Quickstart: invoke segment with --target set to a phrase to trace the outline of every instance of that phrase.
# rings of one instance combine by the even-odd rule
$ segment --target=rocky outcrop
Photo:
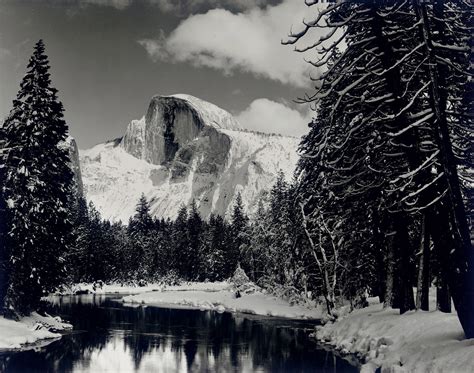
[[[74,138],[70,136],[68,136],[64,143],[61,145],[68,149],[70,161],[70,165],[74,175],[73,180],[74,187],[78,196],[83,196],[84,194],[83,184],[80,163],[78,146]]]
[[[108,142],[82,152],[81,161],[87,199],[92,201],[105,218],[126,221],[133,212],[140,194],[144,192],[151,204],[151,210],[156,216],[175,217],[181,204],[188,204],[195,199],[202,214],[206,217],[212,212],[224,215],[230,211],[236,193],[241,191],[244,202],[250,210],[257,205],[257,201],[263,191],[271,187],[276,178],[277,172],[282,169],[291,175],[297,160],[296,151],[298,140],[294,138],[260,134],[242,131],[238,122],[227,112],[212,104],[188,95],[154,96],[143,118],[130,123],[121,142]]]
[[[240,129],[238,123],[230,114],[215,106],[193,97],[185,95],[178,95],[174,96],[156,96],[152,98],[146,114],[141,120],[134,120],[129,125],[121,145],[129,153],[152,164],[168,166],[173,169],[173,179],[179,179],[186,176],[191,162],[197,152],[206,157],[200,163],[206,165],[198,169],[202,172],[216,173],[222,167],[229,149],[230,138],[218,131],[220,129]]]
[[[144,152],[145,130],[145,117],[139,120],[132,120],[129,124],[127,128],[126,132],[122,140],[121,139],[121,144],[126,151],[134,156],[141,159]]]

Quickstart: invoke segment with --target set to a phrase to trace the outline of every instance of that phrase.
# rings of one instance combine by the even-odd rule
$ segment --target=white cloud
[[[253,8],[257,6],[262,6],[266,4],[268,0],[148,0],[149,3],[156,5],[164,12],[171,12],[192,13],[201,8],[223,8],[237,10],[244,10]]]
[[[243,10],[252,8],[258,6],[264,6],[269,0],[79,0],[80,3],[85,4],[89,4],[101,6],[109,6],[121,10],[125,9],[135,2],[142,1],[157,6],[162,12],[175,12],[185,14],[193,13],[201,8],[207,8],[207,9],[220,7],[235,10]]]
[[[254,7],[244,12],[236,14],[224,9],[213,9],[204,14],[193,15],[181,22],[166,38],[162,32],[157,39],[146,39],[138,41],[153,59],[177,62],[187,62],[197,66],[204,66],[214,68],[222,71],[226,74],[230,74],[236,70],[253,73],[255,75],[298,87],[306,87],[310,84],[309,71],[314,75],[316,70],[304,61],[302,54],[294,52],[293,48],[281,45],[281,39],[285,39],[292,24],[299,29],[305,15],[310,18],[309,10],[314,14],[316,9],[306,7],[303,1],[295,0],[286,0],[279,5],[262,8]]]
[[[309,132],[308,125],[311,121],[312,116],[312,112],[308,109],[306,113],[302,113],[283,104],[265,98],[261,98],[253,101],[248,108],[236,116],[240,124],[245,128],[252,130],[269,133],[277,133],[292,136],[301,136]]]

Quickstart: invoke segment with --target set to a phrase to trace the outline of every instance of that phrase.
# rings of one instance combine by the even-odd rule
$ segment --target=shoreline
[[[242,291],[240,296],[236,296],[235,290],[232,289],[230,284],[225,282],[219,283],[195,283],[185,284],[181,286],[167,287],[160,291],[142,292],[138,294],[125,296],[122,298],[123,304],[136,304],[160,307],[160,306],[171,307],[178,305],[201,310],[213,310],[219,312],[226,312],[247,314],[263,316],[284,318],[298,320],[316,320],[320,321],[323,315],[321,307],[311,308],[299,305],[292,305],[285,300],[269,294],[263,291],[255,289],[248,293]]]
[[[61,339],[63,333],[72,330],[72,325],[65,322],[58,317],[54,317],[47,314],[43,316],[33,311],[29,316],[24,316],[18,321],[6,319],[2,316],[0,318],[0,353],[3,351],[28,350],[38,347],[43,347],[57,340]]]
[[[398,309],[385,308],[373,298],[369,307],[356,310],[342,317],[336,321],[317,327],[313,335],[317,342],[329,346],[343,355],[347,354],[359,358],[361,373],[375,372],[378,368],[383,372],[429,372],[433,371],[455,373],[471,372],[474,360],[474,339],[465,339],[456,313],[442,313],[438,311],[410,311],[400,316]],[[435,297],[430,298],[430,309],[435,309]]]

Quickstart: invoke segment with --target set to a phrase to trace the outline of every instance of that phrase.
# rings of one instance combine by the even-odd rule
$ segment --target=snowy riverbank
[[[374,372],[377,367],[382,367],[382,372],[447,372],[451,373],[472,372],[474,368],[474,339],[466,340],[455,312],[447,314],[436,311],[412,311],[400,316],[398,309],[383,309],[381,304],[372,304],[367,308],[355,311],[334,323],[329,323],[316,329],[316,338],[334,347],[342,353],[358,355],[365,362],[362,366],[361,372]],[[434,309],[433,297],[429,308]]]
[[[173,290],[180,291],[197,290],[213,292],[214,291],[218,291],[229,288],[229,282],[224,281],[222,282],[187,282],[180,285],[174,286],[152,283],[143,286],[131,285],[123,285],[115,283],[111,284],[104,284],[100,286],[96,284],[88,283],[82,283],[76,284],[69,288],[56,293],[56,295],[69,295],[92,294],[139,294],[147,292],[159,292],[165,289],[168,291]]]
[[[56,332],[72,329],[71,325],[64,322],[59,317],[46,316],[42,316],[34,311],[30,316],[24,317],[18,321],[10,320],[0,316],[0,350],[4,350],[26,348],[37,345],[38,343],[49,342],[53,341],[61,337],[61,334]]]
[[[169,286],[164,288],[159,291],[143,292],[139,294],[127,296],[123,298],[123,303],[136,304],[145,304],[151,306],[182,306],[206,310],[215,310],[219,312],[235,312],[277,317],[300,319],[318,319],[322,317],[322,312],[320,308],[312,309],[296,305],[291,305],[285,300],[266,294],[261,291],[256,291],[250,294],[241,293],[241,296],[237,298],[235,292],[229,283],[225,282],[219,282],[217,283],[189,283],[178,286]]]

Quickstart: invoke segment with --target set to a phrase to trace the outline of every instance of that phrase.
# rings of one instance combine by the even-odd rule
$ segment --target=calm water
[[[357,368],[340,358],[320,348],[308,335],[313,323],[207,311],[146,307],[135,308],[124,306],[111,296],[84,296],[54,297],[50,312],[60,315],[74,325],[74,332],[45,347],[21,352],[0,354],[0,370],[8,372],[186,372],[332,372],[358,372]]]

